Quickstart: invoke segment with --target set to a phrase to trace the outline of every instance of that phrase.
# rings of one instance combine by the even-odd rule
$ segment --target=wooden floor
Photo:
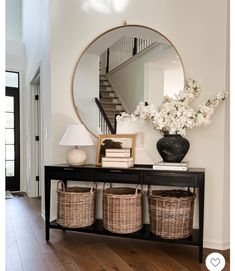
[[[44,236],[44,222],[40,214],[40,199],[36,198],[20,197],[16,197],[6,200],[6,271],[34,271],[38,270],[49,271],[140,271],[194,271],[207,270],[204,264],[198,264],[198,249],[193,247],[164,244],[140,240],[125,239],[110,237],[100,236],[92,234],[65,232],[57,230],[51,230],[51,237],[50,242],[46,242]],[[229,263],[229,251],[225,251],[224,254],[226,258],[226,266],[224,270],[230,270]],[[204,249],[205,257],[213,251]]]

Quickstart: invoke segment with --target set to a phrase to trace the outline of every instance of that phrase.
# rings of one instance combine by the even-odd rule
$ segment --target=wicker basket
[[[71,187],[65,188],[64,182],[60,181],[57,184],[57,223],[63,227],[72,228],[76,228],[85,227],[90,225],[94,223],[95,219],[95,206],[96,188],[96,184],[93,184],[91,188],[79,187]],[[61,189],[60,187],[61,184]]]
[[[148,197],[149,208],[150,222],[150,228],[151,232],[160,237],[166,239],[181,239],[189,237],[192,233],[194,204],[195,194],[189,191],[177,190],[155,190],[153,191],[149,190]]]
[[[104,189],[103,194],[103,225],[105,229],[111,232],[117,233],[124,234],[135,232],[141,229],[143,225],[142,212],[142,192],[138,187],[134,188],[121,187],[115,188],[109,187],[111,188]]]

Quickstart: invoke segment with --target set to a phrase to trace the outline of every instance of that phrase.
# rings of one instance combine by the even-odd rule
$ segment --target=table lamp
[[[68,164],[73,165],[83,165],[85,162],[87,157],[86,152],[80,149],[78,149],[78,146],[89,146],[94,145],[90,134],[87,130],[83,124],[73,124],[69,125],[59,144],[59,145],[70,146],[75,146],[75,148],[67,152],[67,160]]]

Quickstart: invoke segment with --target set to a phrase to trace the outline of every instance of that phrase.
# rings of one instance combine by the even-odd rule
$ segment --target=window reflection
[[[82,9],[87,12],[91,12],[94,11],[104,13],[108,13],[115,12],[119,13],[124,11],[128,4],[129,0],[84,0],[82,5]]]

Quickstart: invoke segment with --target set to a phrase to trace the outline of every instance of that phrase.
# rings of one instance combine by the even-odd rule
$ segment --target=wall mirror
[[[129,113],[134,111],[138,103],[142,101],[152,103],[157,108],[162,101],[163,95],[173,95],[183,88],[184,84],[185,76],[183,64],[178,52],[171,42],[164,36],[153,29],[147,27],[136,25],[125,25],[110,30],[104,33],[91,42],[81,55],[74,70],[72,93],[75,108],[80,119],[88,129],[95,135],[102,133],[114,133],[115,119],[115,115],[121,112],[125,111]]]

